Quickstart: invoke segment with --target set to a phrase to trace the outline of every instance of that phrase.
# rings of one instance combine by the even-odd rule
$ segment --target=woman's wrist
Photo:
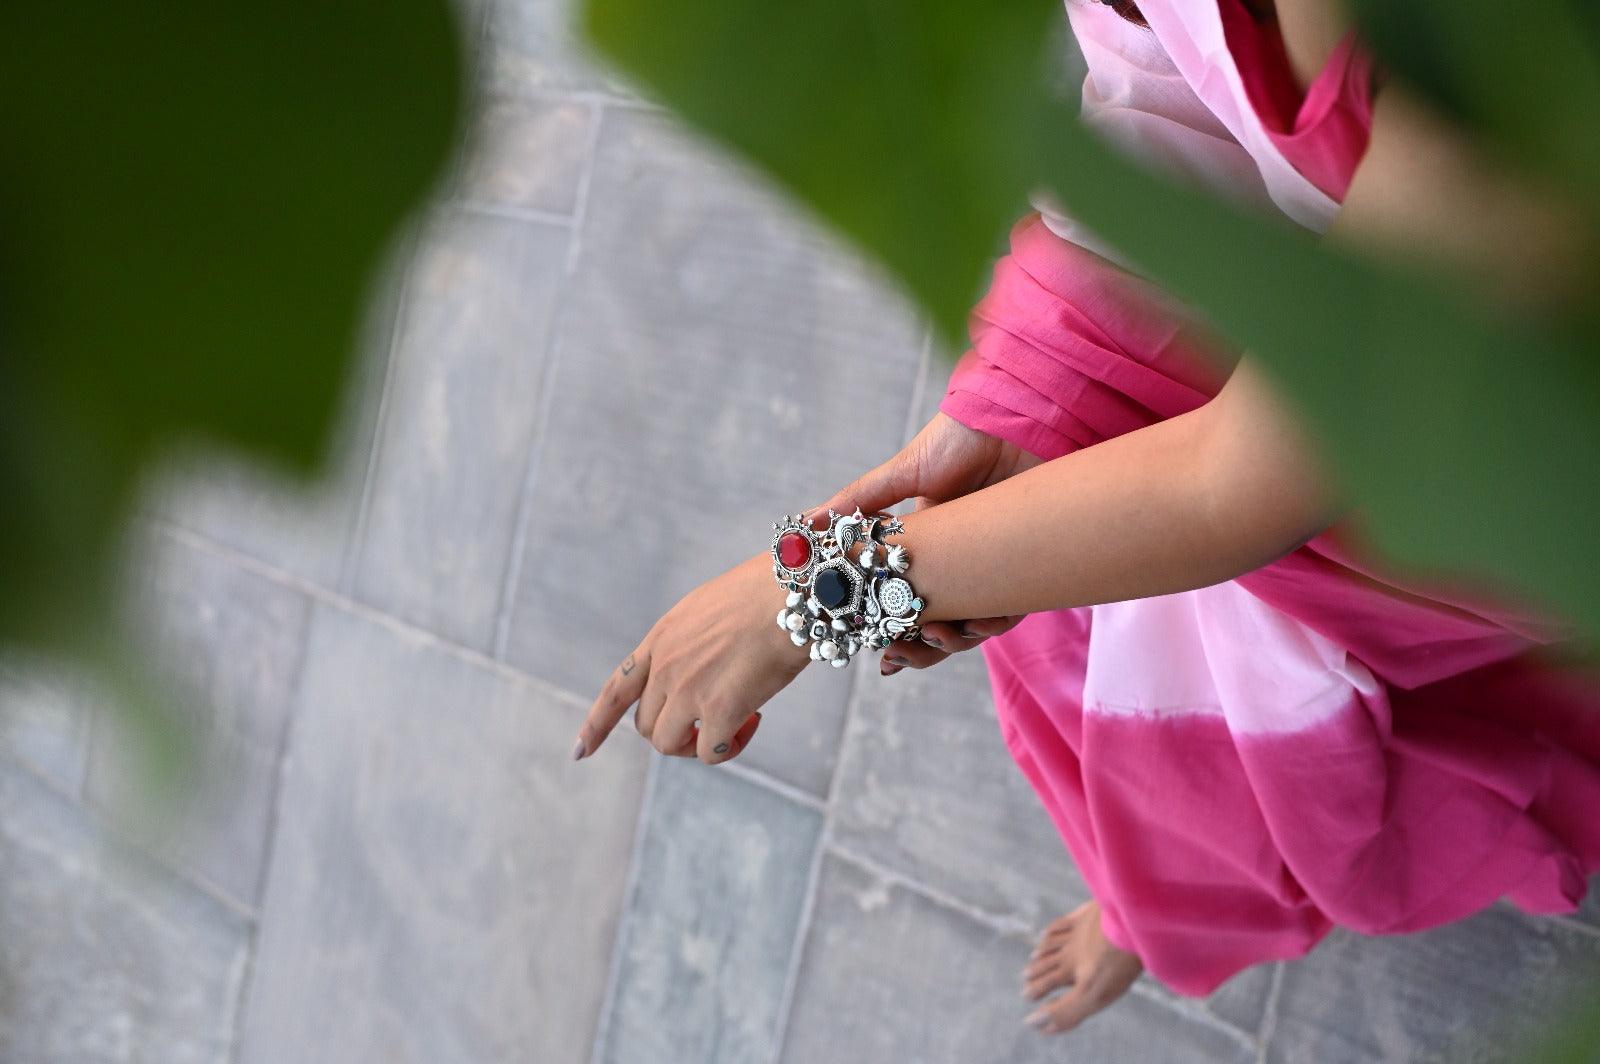
[[[916,561],[917,588],[926,601],[923,623],[1016,615],[1181,592],[1229,580],[1270,560],[1281,542],[1286,551],[1298,542],[1281,529],[1286,511],[1299,514],[1292,482],[1309,477],[1304,464],[1284,457],[1281,437],[1256,438],[1258,454],[1223,465],[1215,459],[1217,411],[1210,405],[1044,463],[972,493],[903,517],[905,545]]]
[[[897,541],[902,529],[900,518],[884,513],[839,513],[830,509],[811,518],[787,515],[773,526],[770,550],[772,576],[786,598],[774,621],[796,647],[806,647],[810,661],[825,660],[833,667],[844,667],[859,654],[883,648],[896,641],[914,639],[920,631],[920,612],[926,605],[906,577],[910,562],[905,546]]]

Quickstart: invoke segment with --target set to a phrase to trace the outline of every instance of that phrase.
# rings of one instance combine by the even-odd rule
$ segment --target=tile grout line
[[[863,689],[863,671],[852,676],[828,791],[822,803],[823,818],[808,871],[805,897],[798,920],[779,1001],[779,1011],[774,1023],[773,1046],[770,1064],[780,1064],[786,1042],[805,949],[814,916],[822,863],[830,849],[844,762],[857,704]],[[905,446],[917,430],[915,423],[925,387],[932,330],[925,326],[917,370],[903,429],[901,447]]]
[[[410,299],[416,264],[422,241],[421,231],[432,220],[435,207],[431,204],[417,216],[416,229],[402,238],[406,256],[393,305],[393,315],[384,349],[378,405],[373,417],[372,431],[368,440],[365,467],[362,472],[360,493],[350,529],[350,538],[341,551],[336,581],[338,591],[352,596],[369,519],[375,478],[384,430],[388,421],[392,387],[403,337],[406,331],[406,312]]]
[[[1258,1040],[1250,1034],[1233,1025],[1211,1011],[1202,1000],[1179,996],[1175,998],[1150,987],[1145,979],[1141,978],[1132,985],[1130,992],[1169,1012],[1225,1035],[1242,1049],[1249,1051],[1259,1050]]]
[[[641,857],[661,758],[651,758],[630,850],[628,871],[619,908],[613,949],[590,1055],[590,1064],[601,1064],[611,1034],[611,1019],[622,966],[632,900],[636,894],[641,873]]]
[[[574,218],[567,214],[471,198],[449,197],[439,201],[440,206],[466,213],[565,229],[574,226]]]
[[[586,89],[558,89],[523,86],[508,87],[494,84],[492,77],[488,89],[496,94],[514,99],[536,102],[565,103],[577,103],[600,107],[633,111],[650,114],[667,114],[667,108],[650,100],[602,90]]]
[[[778,1012],[774,1020],[772,1050],[769,1064],[780,1064],[786,1040],[795,993],[797,988],[802,960],[813,919],[822,862],[826,851],[826,841],[831,829],[834,783],[830,781],[829,795],[822,805],[822,823],[819,828],[808,871],[804,898],[797,922],[778,1002]],[[834,779],[837,780],[837,764]]]
[[[173,539],[224,560],[256,576],[358,618],[382,625],[499,677],[532,688],[575,709],[586,710],[590,703],[589,698],[561,687],[509,663],[489,657],[480,650],[449,640],[427,629],[269,563],[163,517],[153,517],[147,520],[157,531]],[[822,808],[823,801],[759,769],[730,763],[723,766],[751,782],[801,805],[815,809]]]
[[[258,919],[258,912],[197,871],[186,867],[173,856],[147,846],[135,836],[128,834],[95,803],[63,786],[51,775],[13,751],[0,749],[0,763],[21,774],[56,798],[73,807],[93,829],[100,842],[130,851],[181,883],[245,921],[253,923]]]
[[[316,601],[307,596],[294,684],[289,703],[290,711],[277,752],[261,863],[256,884],[256,916],[247,939],[247,950],[235,1007],[232,1047],[229,1057],[231,1064],[240,1064],[243,1032],[259,958],[259,945],[266,918],[267,887],[277,850],[278,830],[287,791],[286,776],[297,734],[302,725],[302,691],[311,644],[311,635],[315,620]]]
[[[504,662],[509,649],[517,592],[521,579],[533,512],[534,495],[546,436],[554,405],[554,395],[566,326],[566,302],[562,297],[568,290],[577,265],[577,250],[586,221],[590,187],[595,167],[598,141],[604,117],[603,108],[593,108],[591,114],[590,130],[568,235],[567,254],[556,292],[556,304],[544,338],[545,359],[539,373],[537,401],[539,408],[520,485],[516,516],[496,613],[491,657]]]
[[[829,840],[828,849],[832,855],[890,885],[899,887],[957,913],[1000,935],[1031,938],[1034,930],[1031,923],[1019,917],[984,910],[949,893],[882,864],[835,840]]]
[[[1276,1031],[1278,1015],[1278,1006],[1284,974],[1284,964],[1280,961],[1275,968],[1263,1017],[1258,1032],[1258,1048],[1256,1064],[1266,1064],[1268,1050]]]
[[[591,122],[585,149],[585,159],[573,203],[572,218],[572,238],[569,244],[566,272],[569,276],[575,271],[581,246],[581,238],[588,219],[588,207],[598,155],[598,146],[602,128],[606,120],[606,106],[595,103],[590,105]]]
[[[67,788],[62,787],[57,779],[38,765],[27,759],[18,751],[7,748],[0,748],[0,761],[21,773],[57,797],[82,811],[98,826],[101,822],[87,802]]]
[[[137,853],[171,876],[242,919],[254,923],[258,912],[195,869],[187,867],[175,854],[165,853],[130,834],[90,795],[89,780],[94,750],[103,737],[106,707],[98,703],[87,711],[84,726],[84,749],[81,756],[81,769],[73,787],[64,789],[48,773],[10,752],[0,752],[0,759],[8,761],[50,791],[78,809],[103,837]]]
[[[917,423],[929,381],[933,342],[933,335],[931,327],[924,327],[923,337],[919,357],[917,374],[913,385],[911,401],[906,416],[902,442],[902,449],[915,436],[922,426]]]
[[[503,678],[537,689],[555,699],[579,708],[587,708],[588,702],[576,694],[465,645],[453,642],[435,633],[334,590],[282,569],[163,518],[151,518],[151,525],[170,538],[231,562],[240,568],[349,614],[384,626]]]
[[[799,805],[820,812],[825,812],[826,801],[808,793],[793,785],[769,775],[755,768],[742,765],[736,760],[721,763],[713,768],[749,782]]]
[[[491,652],[492,659],[503,663],[509,650],[517,590],[520,584],[532,517],[535,490],[546,433],[553,408],[557,370],[562,348],[562,333],[559,326],[562,316],[559,312],[554,314],[545,339],[545,362],[539,373],[536,421],[519,485],[516,516],[497,605]],[[566,286],[558,284],[558,295]]]

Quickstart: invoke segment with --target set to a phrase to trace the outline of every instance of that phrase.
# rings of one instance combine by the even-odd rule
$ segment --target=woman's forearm
[[[905,538],[913,564],[910,577],[927,604],[926,621],[1004,616],[1180,592],[1229,580],[1289,552],[1333,519],[1332,497],[1318,464],[1291,417],[1250,366],[1242,364],[1219,397],[1202,408],[1051,461],[982,490],[904,518]]]

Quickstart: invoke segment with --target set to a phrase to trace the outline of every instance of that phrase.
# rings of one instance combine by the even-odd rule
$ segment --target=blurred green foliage
[[[447,0],[292,2],[266,5],[3,5],[0,31],[0,317],[0,641],[121,655],[105,609],[120,524],[146,462],[179,437],[204,435],[308,472],[319,464],[350,368],[362,304],[386,245],[438,173],[454,140],[464,81],[458,31]],[[1495,317],[1445,282],[1322,247],[1283,224],[1236,211],[1134,166],[1085,133],[1044,77],[1057,0],[823,0],[794,6],[746,0],[587,0],[587,28],[596,45],[685,118],[736,149],[900,276],[949,344],[957,343],[998,242],[1033,188],[1050,187],[1065,206],[1269,365],[1319,428],[1380,542],[1406,561],[1509,578],[1600,633],[1600,569],[1589,555],[1600,510],[1600,340],[1591,321],[1537,325]],[[1507,5],[1483,0],[1354,1],[1369,40],[1389,66],[1498,152],[1600,215],[1600,14],[1579,0]],[[1551,1045],[1549,1060],[1579,1060],[1599,1031],[1592,1019]]]
[[[176,796],[192,764],[185,730],[145,664],[132,654],[112,614],[122,531],[143,471],[160,451],[188,436],[242,448],[294,471],[311,473],[329,445],[334,414],[351,369],[369,285],[397,228],[436,178],[454,141],[465,81],[454,12],[446,0],[265,4],[0,4],[0,288],[0,643],[70,657],[100,677],[130,726],[127,747],[156,806]]]
[[[201,436],[243,448],[296,470],[312,471],[329,443],[332,415],[348,374],[370,279],[398,225],[435,179],[455,138],[464,62],[448,0],[292,2],[265,4],[0,4],[0,131],[0,553],[0,643],[102,649],[114,643],[106,605],[120,525],[145,462],[179,437]]]
[[[1448,281],[1335,250],[1280,221],[1242,212],[1136,166],[1091,135],[1048,89],[1046,48],[1059,0],[974,4],[958,0],[825,0],[798,6],[743,0],[680,0],[667,9],[645,0],[586,0],[586,30],[596,46],[680,115],[740,153],[897,274],[953,347],[1006,227],[1026,209],[1026,192],[1041,187],[1168,289],[1204,310],[1218,327],[1267,366],[1315,425],[1377,545],[1402,564],[1507,582],[1600,634],[1600,571],[1589,550],[1600,511],[1600,338],[1589,323],[1539,324],[1498,317]],[[1598,19],[1566,0],[1518,5],[1514,13],[1484,0],[1426,0],[1400,5],[1364,0],[1359,6],[1382,60],[1496,148],[1600,213]]]

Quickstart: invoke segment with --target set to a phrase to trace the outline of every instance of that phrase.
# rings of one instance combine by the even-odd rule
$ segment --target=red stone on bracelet
[[[809,539],[801,533],[791,532],[780,537],[778,544],[778,557],[781,564],[789,570],[800,570],[811,560],[812,548]]]

